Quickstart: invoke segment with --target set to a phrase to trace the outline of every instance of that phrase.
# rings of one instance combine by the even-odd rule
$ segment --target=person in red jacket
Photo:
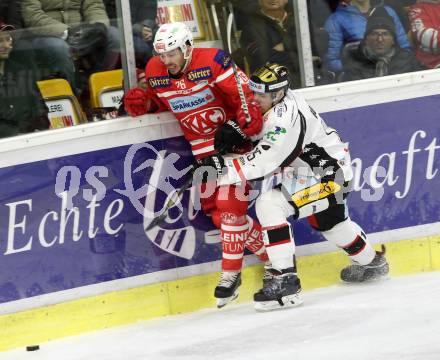
[[[214,48],[194,48],[192,34],[184,23],[169,23],[161,26],[156,33],[153,45],[157,55],[150,59],[145,70],[147,86],[146,91],[138,88],[131,89],[124,95],[124,107],[132,117],[152,112],[171,111],[179,122],[184,135],[191,145],[193,155],[200,165],[210,165],[211,156],[220,152],[234,152],[247,143],[249,137],[258,133],[262,127],[262,118],[258,105],[250,100],[252,95],[247,86],[248,77],[237,67],[238,77],[246,95],[252,121],[248,123],[245,119],[249,118],[242,108],[236,80],[230,55],[222,50]],[[199,184],[202,209],[211,215],[214,225],[220,229],[223,252],[221,277],[214,294],[217,299],[217,306],[222,307],[238,296],[238,288],[241,283],[241,271],[245,246],[257,255],[263,261],[268,261],[261,235],[261,226],[247,215],[249,184],[235,185],[217,188],[208,196],[210,182]]]
[[[418,0],[417,3],[410,7],[409,14],[411,29],[416,46],[416,58],[429,69],[440,67],[440,38],[439,34],[440,28],[440,0]]]

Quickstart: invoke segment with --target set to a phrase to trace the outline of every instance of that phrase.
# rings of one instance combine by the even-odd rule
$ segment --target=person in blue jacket
[[[329,40],[328,49],[324,60],[326,68],[331,71],[338,73],[342,71],[341,53],[345,44],[354,42],[358,42],[363,39],[368,18],[378,7],[372,6],[370,0],[353,0],[349,1],[344,1],[338,6],[336,10],[327,20],[325,24],[325,28],[329,36]],[[410,45],[403,27],[395,11],[388,6],[384,6],[384,8],[394,21],[396,29],[396,36],[399,46],[404,49],[410,49]]]

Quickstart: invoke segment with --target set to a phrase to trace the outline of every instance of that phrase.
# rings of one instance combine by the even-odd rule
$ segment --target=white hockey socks
[[[349,218],[334,226],[331,230],[321,233],[328,240],[332,242],[345,251],[352,261],[361,265],[365,265],[371,263],[376,255],[375,251],[367,239],[366,235],[358,225]]]

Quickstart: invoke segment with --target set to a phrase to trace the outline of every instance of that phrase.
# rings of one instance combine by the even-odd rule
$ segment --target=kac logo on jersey
[[[195,69],[189,72],[188,71],[187,77],[189,81],[193,81],[194,82],[207,79],[212,77],[212,72],[210,67],[205,67],[203,68]]]
[[[204,109],[197,112],[191,114],[181,120],[181,125],[186,128],[195,133],[205,135],[209,135],[214,133],[217,129],[219,125],[225,122],[226,115],[223,109],[219,107],[211,107],[213,108]]]
[[[156,88],[167,87],[171,85],[170,78],[167,76],[162,76],[158,77],[152,77],[148,79],[149,84],[152,88]]]
[[[213,101],[215,98],[211,90],[210,89],[206,89],[202,91],[194,94],[190,96],[180,97],[173,99],[168,100],[173,113],[180,113],[199,108]]]
[[[226,224],[234,224],[236,223],[238,218],[236,217],[238,216],[233,213],[227,212],[223,212],[221,215],[222,222]]]

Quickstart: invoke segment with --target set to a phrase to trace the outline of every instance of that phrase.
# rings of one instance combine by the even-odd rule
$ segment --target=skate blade
[[[254,302],[254,309],[258,312],[264,312],[282,309],[299,306],[303,303],[303,299],[299,293],[295,294],[282,297],[281,300],[284,305],[280,305],[280,304],[277,300],[262,302]]]
[[[383,281],[387,281],[391,279],[391,278],[388,273],[387,275],[382,275],[377,277],[369,278],[364,280],[358,281],[349,281],[342,279],[340,279],[340,282],[345,285],[359,285],[373,283],[379,283]]]
[[[222,308],[228,304],[230,302],[238,298],[239,293],[238,289],[236,289],[232,296],[227,298],[218,298],[217,301],[217,308]]]

